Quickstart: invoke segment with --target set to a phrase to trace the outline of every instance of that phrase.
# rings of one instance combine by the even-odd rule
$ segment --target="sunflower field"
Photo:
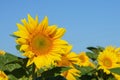
[[[56,25],[49,25],[48,22],[48,18],[46,15],[44,18],[40,23],[37,15],[34,19],[29,13],[28,15],[28,19],[23,19],[22,18],[21,23],[17,23],[18,30],[12,33],[12,37],[16,38],[15,39],[16,44],[16,48],[23,57],[19,57],[3,50],[0,50],[0,80],[120,80],[120,48],[111,45],[106,47],[96,46],[98,47],[87,47],[88,51],[86,52],[82,51],[84,52],[77,53],[72,51],[72,45],[67,42],[68,41],[62,39],[62,36],[65,34],[66,30],[65,28],[61,28]]]

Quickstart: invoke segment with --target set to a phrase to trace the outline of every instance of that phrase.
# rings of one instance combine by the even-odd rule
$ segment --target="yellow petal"
[[[35,21],[37,25],[38,23],[38,16],[36,16]]]
[[[19,44],[23,44],[27,43],[26,39],[23,38],[19,38],[15,41]]]
[[[54,39],[59,38],[61,38],[64,34],[66,30],[63,28],[59,28],[54,36]]]
[[[39,69],[44,66],[46,65],[47,67],[46,63],[46,59],[44,62],[44,58],[40,57],[35,57],[34,60],[34,62],[37,68]]]
[[[70,46],[66,46],[67,48],[65,52],[68,53],[72,50],[72,45],[68,45]]]
[[[56,31],[57,30],[57,26],[56,25],[52,25],[52,26],[47,27],[46,31],[45,31],[48,35],[52,37],[52,34],[53,36]]]
[[[30,34],[31,32],[29,26],[29,25],[26,20],[27,19],[22,19],[21,21],[28,31]]]
[[[22,25],[18,23],[16,24],[19,30],[22,31],[26,31],[24,32],[28,33],[27,29]]]
[[[68,42],[64,40],[60,39],[58,39],[54,41],[53,44],[57,44],[55,45],[60,44],[68,44]]]
[[[33,23],[34,21],[34,20],[30,15],[29,13],[28,15],[28,21],[29,23]]]
[[[34,57],[34,53],[30,51],[28,51],[24,53],[23,56],[25,56],[29,58],[33,58]]]
[[[29,34],[25,33],[27,32],[21,31],[17,31],[13,33],[15,35],[19,37],[27,39]]]
[[[26,66],[28,66],[32,64],[34,60],[34,58],[30,58],[28,61]]]
[[[8,76],[2,71],[0,69],[0,80],[8,80]]]
[[[20,51],[25,51],[28,47],[28,45],[23,45],[20,47]]]
[[[40,31],[45,31],[48,26],[48,19],[46,15],[45,17],[41,23],[40,23],[38,27]]]

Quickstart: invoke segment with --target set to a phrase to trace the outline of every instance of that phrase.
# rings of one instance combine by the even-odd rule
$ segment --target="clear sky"
[[[120,47],[120,0],[0,0],[0,45],[0,49],[3,49],[7,51],[8,52],[15,53],[13,54],[19,55],[19,53],[16,49],[15,47],[16,43],[15,42],[15,38],[14,38],[8,35],[12,34],[12,33],[17,30],[16,23],[21,23],[20,20],[27,17],[28,12],[33,17],[35,17],[37,14],[39,17],[39,21],[40,21],[45,17],[43,16],[48,16],[49,22],[50,25],[55,24],[56,24],[60,27],[62,27],[66,28],[67,31],[64,36],[63,39],[67,40],[69,43],[73,45],[73,51],[77,52],[78,53],[82,51],[86,51],[86,47],[91,46],[101,46],[105,47],[106,46],[111,45],[115,46]]]

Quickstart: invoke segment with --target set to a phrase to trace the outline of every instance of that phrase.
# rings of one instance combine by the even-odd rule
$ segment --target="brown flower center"
[[[31,42],[30,46],[31,44],[32,50],[35,54],[36,55],[41,55],[45,54],[51,49],[52,45],[52,40],[48,37],[47,36],[40,34],[42,35],[36,35],[32,38]]]
[[[112,62],[111,59],[107,58],[106,57],[103,61],[103,65],[107,67],[111,67],[112,66]]]

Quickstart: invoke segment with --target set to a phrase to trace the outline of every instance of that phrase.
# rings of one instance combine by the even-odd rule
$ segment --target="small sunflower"
[[[2,71],[0,69],[0,80],[8,80],[8,76]]]
[[[97,61],[98,59],[99,69],[103,69],[104,72],[108,74],[110,74],[110,71],[108,69],[114,68],[120,66],[117,64],[118,60],[118,59],[116,55],[114,47],[113,49],[112,46],[110,46],[106,47],[106,48],[102,53],[101,51],[99,55],[98,56]]]
[[[80,60],[80,61],[79,65],[82,66],[86,66],[93,65],[90,61],[89,57],[87,56],[85,52],[82,52],[78,54],[78,56]]]
[[[68,46],[65,51],[66,52],[64,55],[63,53],[60,61],[57,61],[57,65],[56,66],[63,67],[67,67],[67,66],[72,68],[70,69],[69,70],[62,73],[60,74],[63,76],[68,80],[76,80],[75,76],[79,76],[80,71],[75,68],[74,69],[74,64],[78,64],[79,60],[78,55],[76,53],[72,52],[71,53],[72,46]]]
[[[65,29],[63,28],[59,28],[55,25],[53,25],[49,26],[48,23],[48,19],[49,18],[45,17],[42,22],[39,23],[38,21],[38,17],[37,15],[35,19],[33,19],[28,13],[28,21],[27,23],[26,19],[22,19],[22,24],[17,23],[18,29],[19,30],[13,33],[17,38],[16,41],[19,46],[20,44],[20,51],[23,51],[24,53],[23,55],[29,58],[27,65],[28,66],[32,64],[33,63],[35,64],[37,68],[47,67],[51,65],[54,65],[54,61],[62,59],[61,58],[61,53],[65,53],[63,51],[64,47],[68,44],[66,41],[61,39],[61,38],[64,34],[65,33]]]
[[[5,55],[5,51],[4,50],[0,50],[0,55]]]

